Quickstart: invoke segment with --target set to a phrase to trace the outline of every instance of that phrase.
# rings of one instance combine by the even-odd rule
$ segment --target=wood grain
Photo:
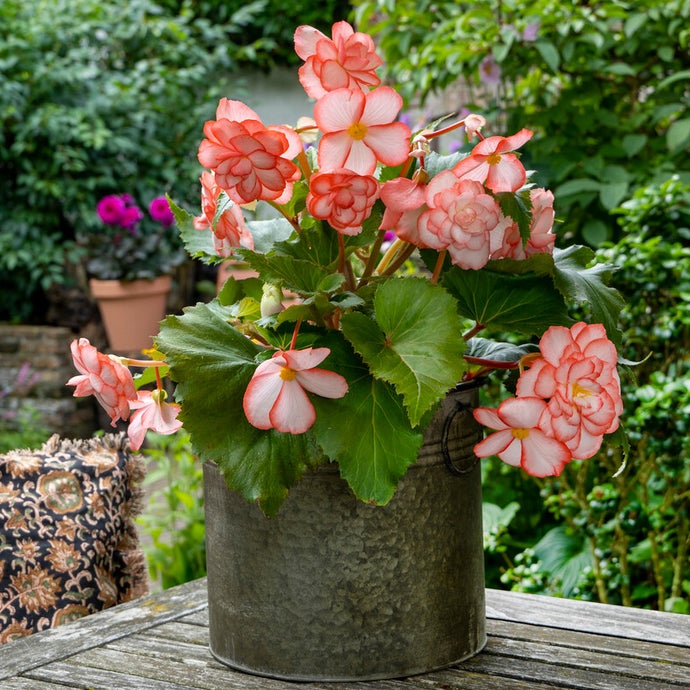
[[[487,590],[488,645],[480,654],[455,667],[411,678],[349,683],[291,683],[238,672],[217,661],[209,652],[205,580],[200,580],[96,614],[67,625],[0,646],[0,689],[5,690],[54,690],[70,688],[89,690],[291,690],[514,690],[680,690],[690,688],[690,617],[531,595]]]

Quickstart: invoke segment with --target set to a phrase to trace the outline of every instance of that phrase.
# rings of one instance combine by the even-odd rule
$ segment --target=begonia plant
[[[78,394],[96,393],[117,421],[134,409],[130,437],[137,447],[147,426],[168,434],[184,423],[201,458],[217,462],[230,486],[274,515],[291,487],[308,468],[333,461],[358,498],[378,505],[389,502],[401,477],[417,458],[425,427],[445,395],[459,383],[478,380],[495,370],[513,370],[519,374],[514,392],[495,409],[482,407],[474,411],[477,421],[494,431],[474,448],[479,458],[493,455],[538,477],[559,474],[567,463],[591,458],[607,435],[618,434],[622,409],[617,362],[619,295],[606,285],[609,267],[590,265],[594,253],[583,247],[555,248],[553,194],[532,184],[518,152],[534,135],[527,127],[507,136],[485,133],[490,127],[479,114],[413,131],[399,119],[402,99],[392,87],[380,84],[376,71],[381,63],[371,38],[338,21],[329,36],[303,25],[294,33],[301,85],[315,101],[313,116],[292,125],[267,125],[244,103],[222,98],[214,120],[207,121],[197,155],[202,166],[200,215],[172,206],[189,254],[210,263],[233,257],[246,262],[259,277],[227,281],[217,298],[166,318],[156,339],[157,355],[149,364],[175,382],[175,402],[169,402],[161,385],[143,401],[134,390],[128,368],[148,363],[104,356],[83,339],[72,344],[80,375],[72,380]],[[431,140],[461,128],[475,145],[471,152],[442,155],[432,151]],[[273,217],[257,220],[250,211],[259,203],[273,208]],[[570,315],[588,313],[588,322]]]

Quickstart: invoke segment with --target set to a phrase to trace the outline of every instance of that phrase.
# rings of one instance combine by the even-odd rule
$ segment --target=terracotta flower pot
[[[166,275],[150,280],[145,279],[130,281],[90,279],[90,287],[93,297],[97,300],[111,350],[125,352],[139,351],[152,346],[152,337],[158,333],[158,327],[165,314],[167,298],[171,288],[171,276]]]

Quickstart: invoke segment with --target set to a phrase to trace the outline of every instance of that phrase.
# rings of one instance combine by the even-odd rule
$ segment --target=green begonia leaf
[[[454,266],[443,275],[443,284],[458,301],[460,313],[485,327],[539,336],[551,325],[569,326],[574,322],[568,315],[564,298],[556,288],[551,277],[535,273],[512,275],[498,270],[499,261],[478,271],[462,270]],[[524,261],[525,269],[530,265]],[[540,262],[534,262],[533,266],[538,266]]]
[[[465,367],[462,357],[464,342],[462,338],[462,323],[457,314],[457,305],[447,291],[422,279],[398,278],[382,283],[377,290],[374,300],[374,315],[370,316],[357,312],[345,314],[341,322],[343,333],[367,364],[374,376],[392,384],[404,400],[411,424],[416,427],[424,415],[451,387],[461,380]]]
[[[337,400],[313,397],[317,415],[313,429],[314,435],[328,457],[337,459],[341,474],[358,498],[366,502],[383,505],[392,498],[398,481],[405,473],[408,467],[416,461],[423,437],[422,433],[412,429],[400,397],[388,383],[373,378],[360,359],[343,339],[340,333],[333,333],[330,342],[319,341],[319,345],[325,344],[331,348],[328,366],[347,378],[349,390],[344,398]]]
[[[242,406],[244,392],[260,360],[265,357],[265,351],[226,322],[227,311],[215,302],[189,307],[182,316],[169,316],[164,321],[155,342],[170,364],[171,378],[177,383],[176,400],[183,402],[182,420],[202,460],[211,460],[218,464],[230,487],[251,501],[259,500],[265,513],[271,515],[276,513],[290,488],[308,466],[323,459],[322,454],[310,433],[294,435],[256,429],[247,422]]]
[[[194,216],[178,206],[168,197],[168,202],[175,218],[175,222],[186,250],[191,257],[202,261],[208,264],[219,263],[223,259],[216,253],[213,242],[213,235],[211,231],[199,231],[194,226]]]
[[[621,342],[621,336],[618,326],[618,316],[625,303],[618,292],[606,284],[615,267],[607,264],[596,264],[589,266],[595,256],[591,249],[581,246],[572,246],[563,250],[554,249],[554,283],[568,301],[587,304],[591,310],[593,321],[601,323],[605,326],[608,337],[618,346]]]

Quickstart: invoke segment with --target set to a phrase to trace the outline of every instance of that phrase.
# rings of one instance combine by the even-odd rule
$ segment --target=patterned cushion
[[[77,441],[61,440],[56,434],[38,451],[20,450],[0,455],[0,644],[69,621],[146,594],[149,588],[145,557],[140,549],[134,519],[141,511],[142,499],[143,459],[129,450],[124,434],[110,434],[102,438]]]

